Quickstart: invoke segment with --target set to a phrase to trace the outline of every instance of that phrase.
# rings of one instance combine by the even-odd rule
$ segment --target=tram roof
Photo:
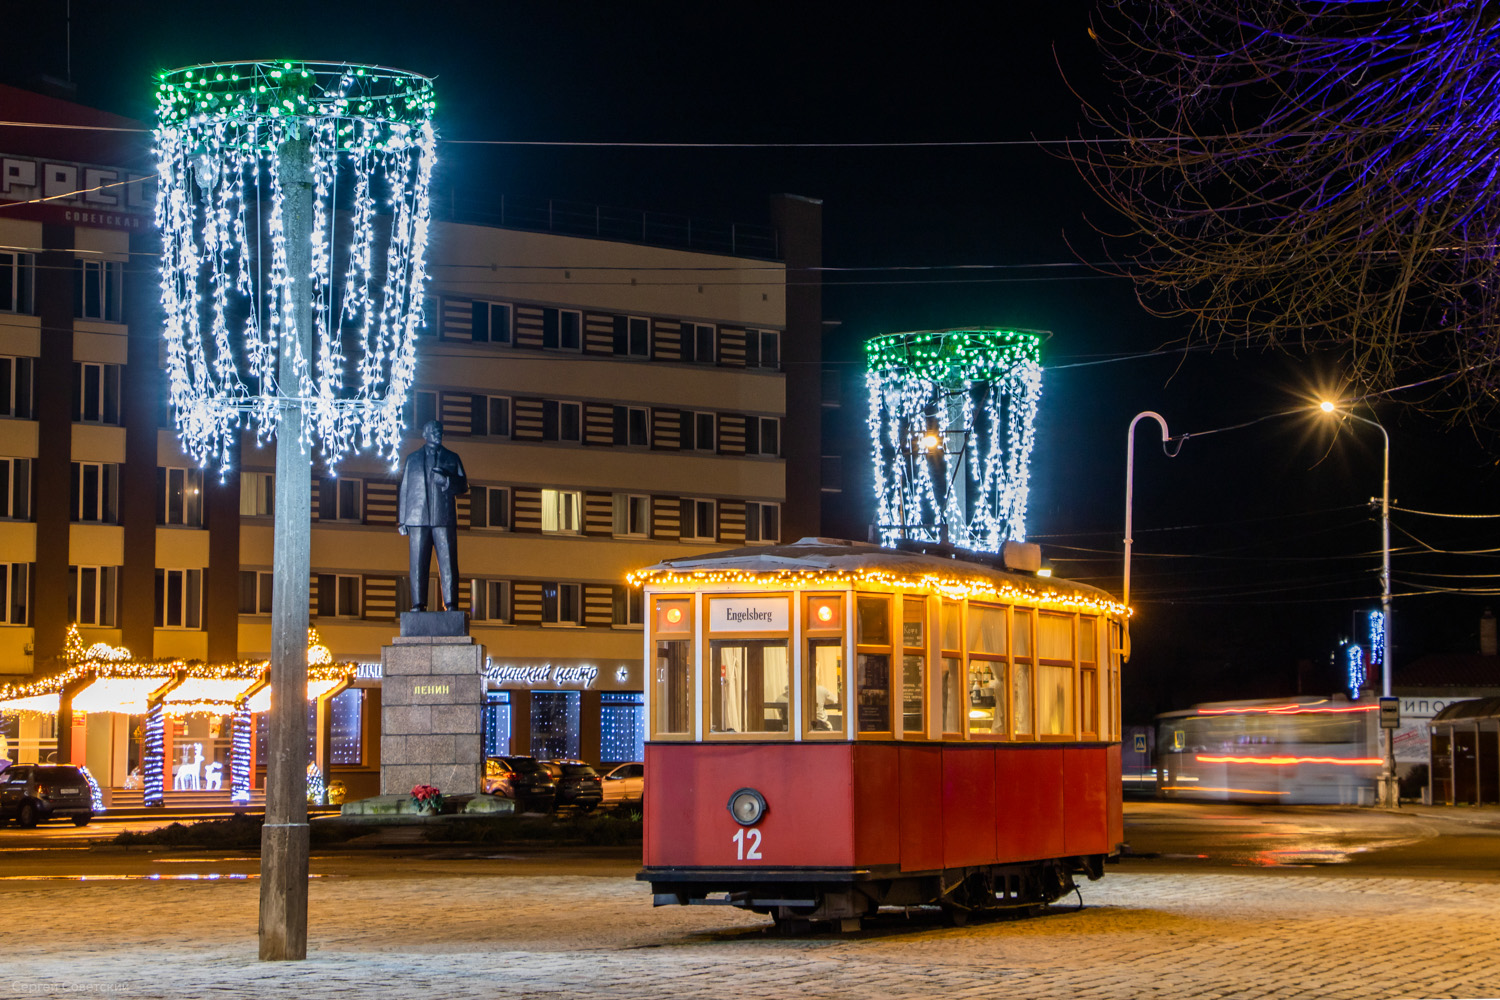
[[[1084,584],[997,567],[999,556],[949,548],[932,547],[940,551],[910,551],[839,539],[806,536],[796,542],[773,546],[754,546],[664,560],[630,574],[633,582],[674,585],[698,583],[741,582],[763,586],[790,585],[844,585],[851,582],[929,587],[949,595],[1031,603],[1118,614],[1126,608],[1105,591]]]

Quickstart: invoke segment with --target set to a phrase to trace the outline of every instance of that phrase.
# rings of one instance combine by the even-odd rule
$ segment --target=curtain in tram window
[[[745,702],[743,695],[746,682],[746,649],[742,646],[720,647],[719,656],[720,711],[716,723],[716,730],[724,732],[745,732],[746,728],[744,716]]]
[[[785,645],[767,645],[762,648],[763,663],[762,698],[764,715],[763,720],[756,720],[758,728],[769,731],[785,731],[788,727],[791,699],[789,687],[788,651]]]

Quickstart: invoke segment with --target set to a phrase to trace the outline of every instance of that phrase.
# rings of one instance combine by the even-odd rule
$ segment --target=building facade
[[[787,259],[811,269],[819,262],[819,204],[785,195],[774,199],[762,255],[709,252],[586,235],[438,221],[429,253],[430,293],[410,408],[411,452],[424,421],[437,418],[467,470],[471,490],[459,503],[459,601],[489,656],[486,720],[488,750],[601,760],[639,759],[644,679],[641,595],[626,584],[626,572],[693,549],[760,544],[817,532],[820,307],[815,282],[788,282]],[[84,641],[128,647],[137,660],[170,658],[219,664],[269,655],[275,449],[246,434],[234,469],[198,469],[179,447],[166,406],[151,212],[150,162],[143,145],[56,144],[45,130],[0,129],[0,494],[0,569],[5,590],[0,635],[0,684],[45,674],[59,666],[67,625],[75,622]],[[354,683],[310,704],[320,764],[359,795],[379,782],[379,655],[409,603],[406,540],[396,533],[397,468],[366,456],[314,468],[310,613],[334,659],[361,663]],[[7,712],[2,719],[12,758],[86,760],[105,785],[124,788],[143,759],[141,719],[126,712],[74,712],[63,703],[56,714]],[[201,713],[178,716],[166,737],[173,766],[227,758],[233,739],[227,719]],[[131,127],[79,106],[6,89],[11,120]],[[788,508],[788,467],[800,483]]]

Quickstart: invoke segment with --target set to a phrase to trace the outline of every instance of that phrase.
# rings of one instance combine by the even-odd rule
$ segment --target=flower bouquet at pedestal
[[[437,787],[425,784],[420,784],[413,787],[411,794],[411,800],[418,813],[426,815],[436,815],[442,812],[444,801],[441,791]]]

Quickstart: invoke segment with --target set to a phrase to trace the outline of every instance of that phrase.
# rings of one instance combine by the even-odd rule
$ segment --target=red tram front
[[[656,904],[725,903],[772,915],[780,923],[835,921],[848,930],[880,906],[940,905],[960,921],[970,912],[1042,905],[1071,891],[1075,873],[1097,878],[1122,839],[1119,678],[1123,606],[1095,588],[1042,577],[1013,564],[1038,561],[1035,547],[1008,546],[1012,567],[993,557],[947,550],[907,551],[828,539],[804,539],[796,543],[669,560],[638,573],[648,604],[647,662],[652,666],[647,702],[644,880],[651,883]]]

